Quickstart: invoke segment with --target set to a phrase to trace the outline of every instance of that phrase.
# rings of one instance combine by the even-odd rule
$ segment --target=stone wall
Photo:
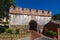
[[[21,38],[28,37],[28,34],[17,34],[19,35],[11,34],[7,35],[9,34],[0,34],[0,40],[20,40]]]
[[[11,6],[9,10],[9,13],[18,14],[23,14],[32,15],[36,15],[47,16],[52,16],[52,12],[50,11],[49,11],[43,10],[45,11],[41,10],[38,10],[25,8],[23,9],[20,7],[16,7],[15,10],[13,6]]]
[[[11,25],[8,27],[14,31],[16,30],[16,28],[20,29],[20,32],[29,32],[29,26],[27,25]],[[41,34],[43,30],[43,26],[41,25],[37,25],[37,30],[39,33],[39,30]]]
[[[10,14],[9,23],[11,25],[28,25],[31,20],[35,20],[39,25],[44,25],[48,23],[51,19],[51,17],[38,16],[34,16],[28,15],[30,16],[26,15],[20,15],[14,14]]]
[[[52,12],[50,11],[43,10],[45,11],[41,10],[38,10],[25,8],[23,9],[19,7],[16,7],[15,10],[13,6],[11,6],[9,10],[9,17],[10,15],[9,22],[10,28],[14,29],[12,28],[16,29],[17,28],[21,28],[21,24],[23,28],[24,26],[24,29],[26,25],[29,25],[29,23],[31,20],[35,20],[38,24],[39,25],[44,25],[48,23],[51,19],[52,15]],[[41,29],[44,27],[40,26],[37,28],[41,27]],[[28,27],[27,28],[28,30]],[[38,30],[39,30],[39,29],[38,28]]]

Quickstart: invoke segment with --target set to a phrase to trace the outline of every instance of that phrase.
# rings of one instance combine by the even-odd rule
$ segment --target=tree
[[[3,19],[4,17],[8,18],[9,9],[12,4],[15,8],[15,1],[13,0],[0,0],[0,15]]]
[[[57,14],[52,17],[54,21],[55,20],[60,20],[60,14]]]

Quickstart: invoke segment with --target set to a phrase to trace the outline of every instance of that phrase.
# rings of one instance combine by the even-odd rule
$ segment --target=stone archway
[[[33,30],[37,32],[37,22],[35,20],[31,20],[29,23],[29,30]]]

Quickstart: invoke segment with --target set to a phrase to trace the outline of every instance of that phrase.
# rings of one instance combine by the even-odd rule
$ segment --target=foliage
[[[19,34],[19,29],[17,27],[15,34]]]
[[[51,30],[50,30],[46,33],[52,36],[57,36],[57,33]]]
[[[13,5],[15,8],[15,1],[13,0],[0,0],[0,16],[2,16],[2,18],[7,17],[8,19],[8,14],[10,6]]]
[[[4,27],[0,25],[0,33],[3,33],[5,31]]]
[[[60,20],[60,14],[57,14],[52,17],[54,21],[55,20]]]
[[[9,24],[9,22],[3,22],[0,24]]]
[[[5,29],[5,32],[11,34],[12,34],[12,30],[10,29]]]
[[[0,33],[6,32],[5,31],[5,29],[8,29],[10,27],[5,25],[4,26],[0,25]]]

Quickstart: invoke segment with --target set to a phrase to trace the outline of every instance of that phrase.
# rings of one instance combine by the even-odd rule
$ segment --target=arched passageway
[[[37,32],[37,22],[35,20],[31,20],[29,23],[29,30],[33,30]]]

